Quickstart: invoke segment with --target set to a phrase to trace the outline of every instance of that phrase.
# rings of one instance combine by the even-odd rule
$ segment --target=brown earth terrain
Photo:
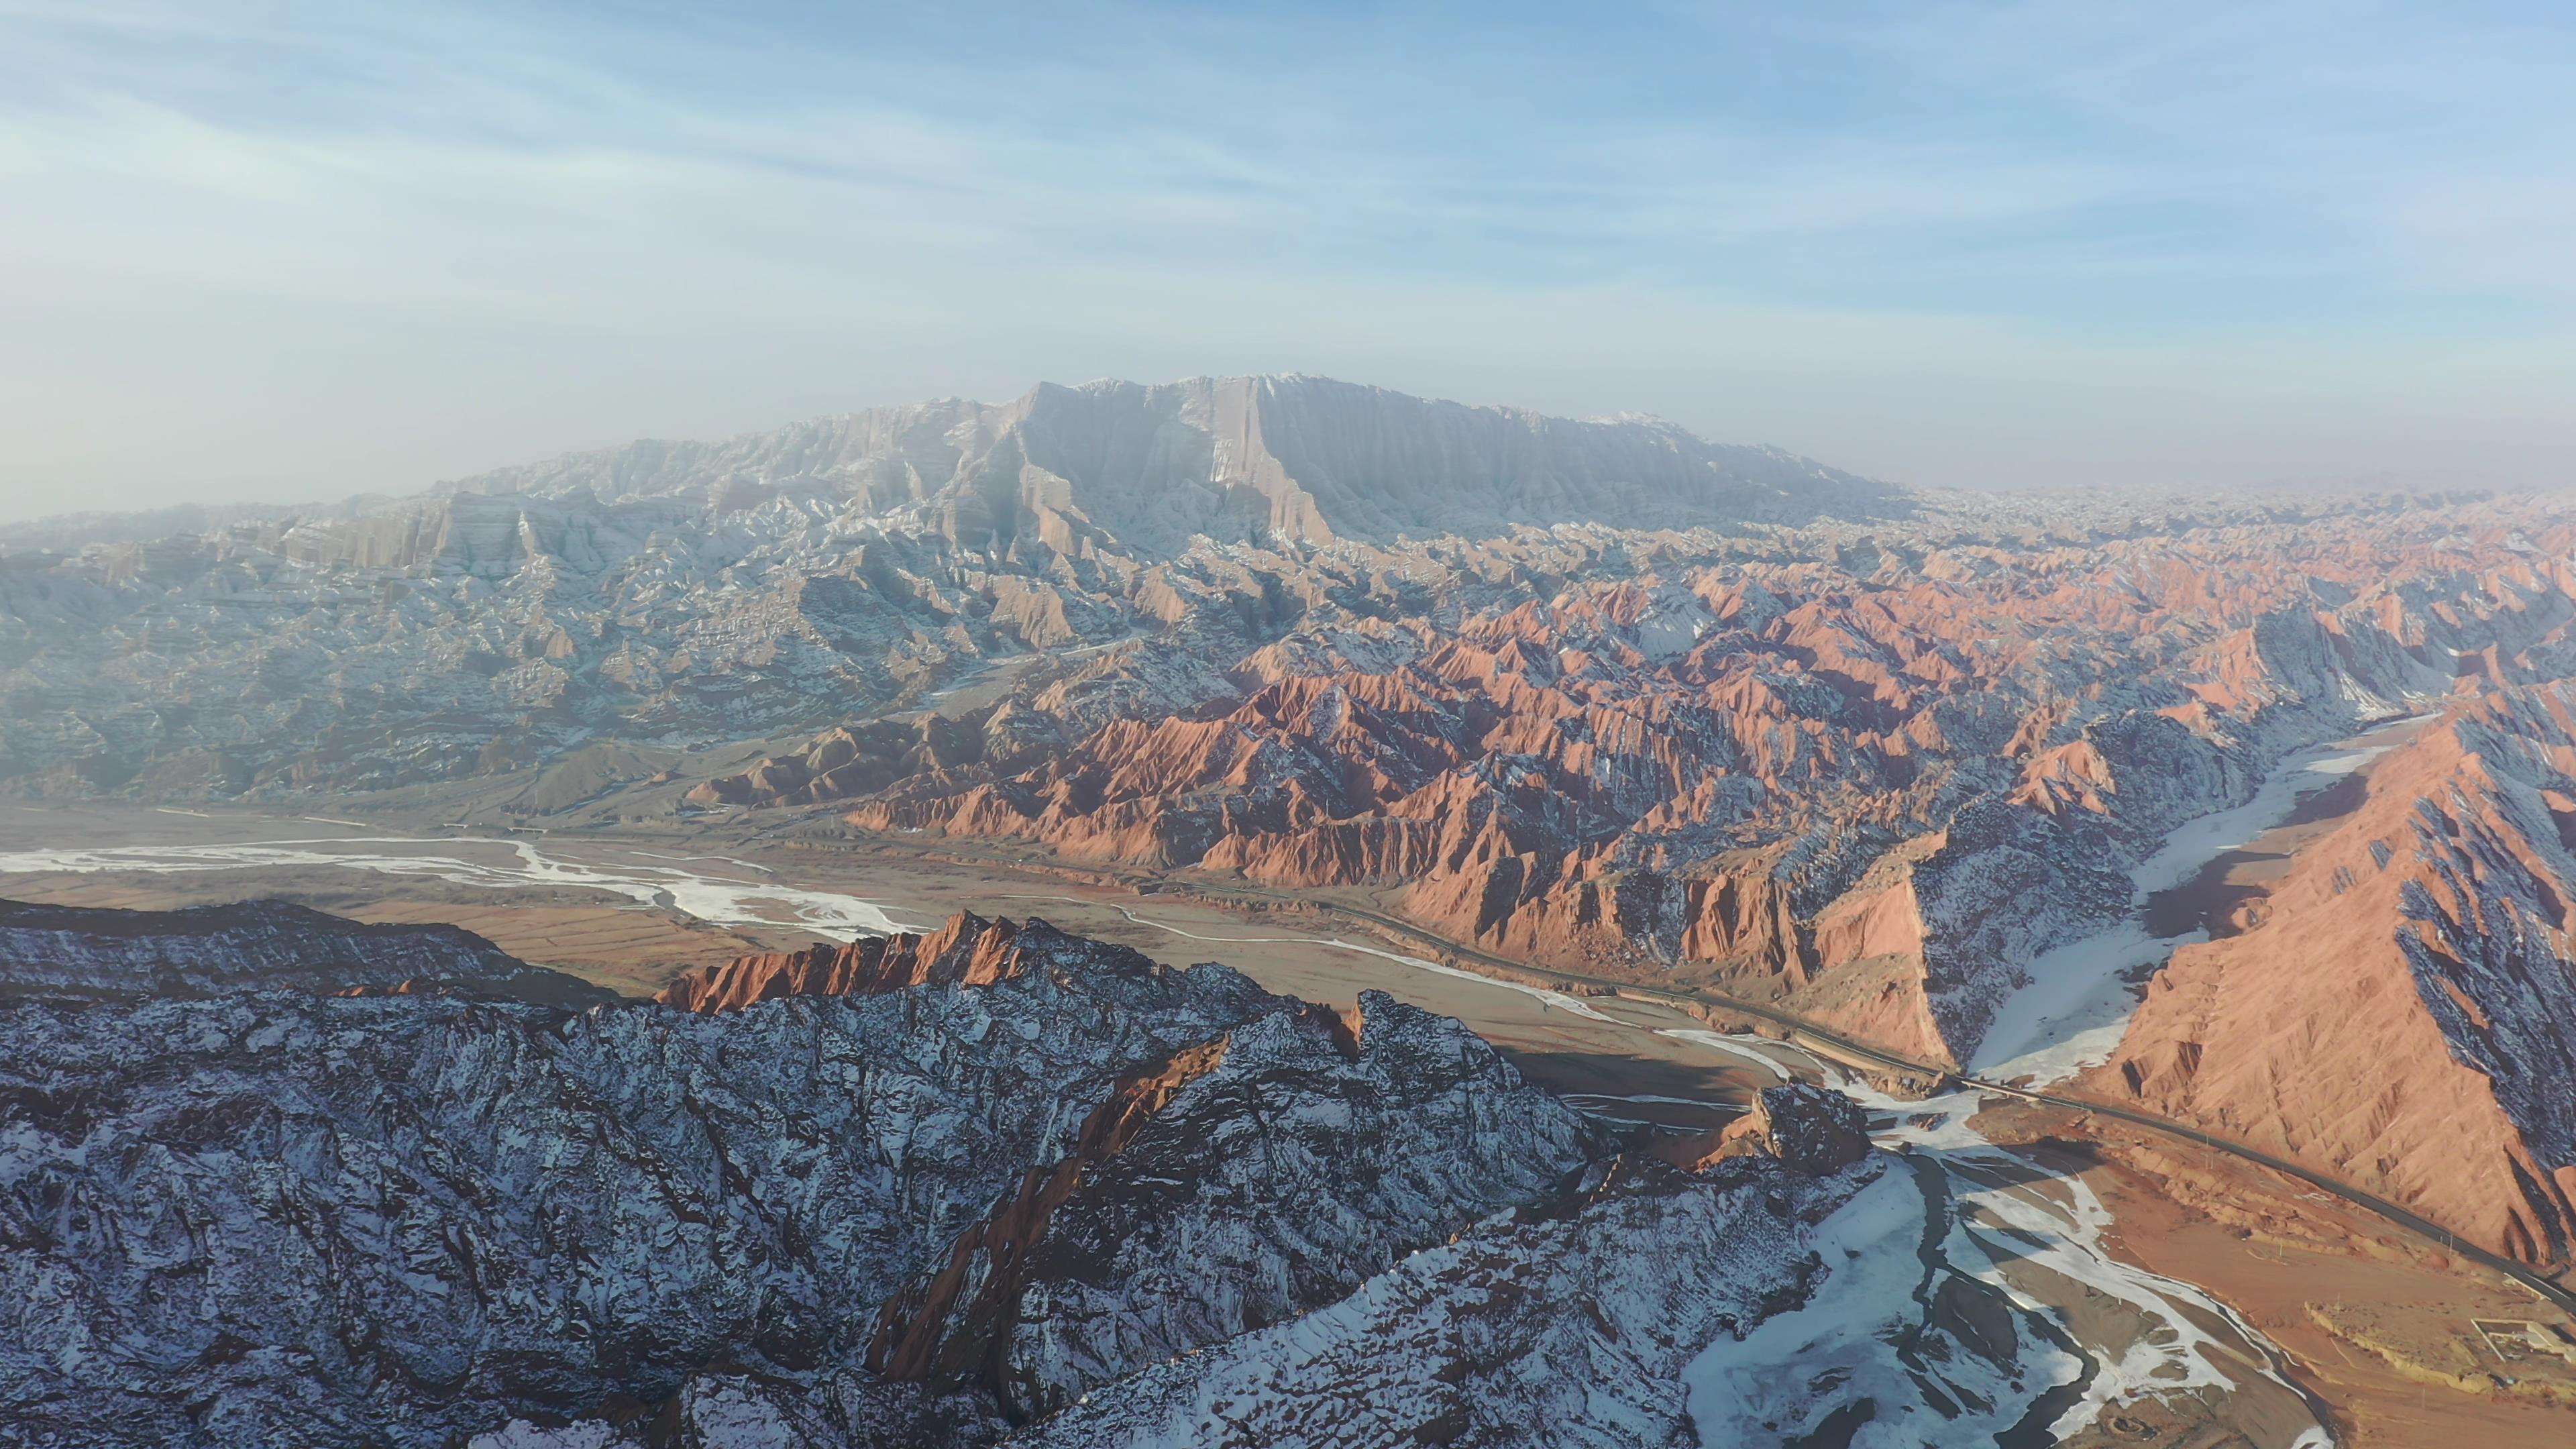
[[[2291,860],[2237,934],[2181,949],[2154,979],[2114,1062],[2097,1073],[2091,1087],[2292,1158],[2403,1204],[2488,1247],[2552,1269],[2568,1264],[2576,1208],[2576,987],[2566,951],[2576,866],[2565,822],[2576,818],[2576,686],[2547,686],[2490,693],[2387,757],[2368,777],[2365,800]]]
[[[2260,922],[2262,901],[2286,873],[2296,852],[2327,834],[2366,799],[2369,763],[2303,794],[2289,816],[2245,845],[2227,850],[2182,884],[2151,894],[2142,915],[2150,934],[2171,939],[2199,929],[2213,938],[2236,934]]]
[[[2335,1408],[2338,1441],[2362,1449],[2448,1449],[2466,1443],[2539,1448],[2564,1444],[2576,1417],[2576,1364],[2540,1353],[2501,1359],[2477,1324],[2532,1324],[2548,1340],[2576,1332],[2576,1321],[2510,1281],[2445,1252],[2440,1245],[2258,1166],[2089,1115],[2008,1103],[1988,1110],[1977,1121],[1990,1137],[2083,1176],[2114,1214],[2113,1248],[2139,1266],[2209,1288],[2295,1361],[2301,1382]],[[2163,1433],[2130,1442],[2174,1442]]]
[[[564,970],[627,995],[651,995],[678,971],[812,938],[789,929],[718,928],[666,909],[602,902],[595,892],[561,890],[477,891],[429,882],[386,883],[371,877],[316,879],[312,872],[250,869],[187,875],[140,873],[37,873],[0,877],[22,899],[56,904],[161,911],[247,899],[283,899],[358,921],[394,924],[453,924],[474,932],[521,960]]]
[[[1158,871],[1295,892],[1364,890],[1435,933],[1513,958],[1645,981],[1710,982],[1927,1060],[1964,1059],[2031,958],[2116,919],[2129,905],[2123,872],[2181,820],[2240,802],[2285,751],[2405,712],[2471,682],[2555,678],[2576,612],[2558,531],[2518,515],[2396,508],[2030,548],[1907,527],[1748,539],[1526,537],[1371,554],[1364,611],[1320,561],[1237,553],[1303,602],[1304,623],[1250,650],[1122,645],[973,705],[854,722],[691,792],[701,810],[787,811],[844,805],[859,831],[1015,848],[1069,865]],[[1174,629],[1219,606],[1208,582],[1168,576]]]

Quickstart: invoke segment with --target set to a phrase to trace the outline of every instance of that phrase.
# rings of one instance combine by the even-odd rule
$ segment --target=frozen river
[[[1691,1405],[1708,1443],[1779,1442],[1814,1433],[1857,1447],[1957,1441],[2041,1446],[2140,1399],[2267,1397],[2266,1423],[2291,1425],[2264,1449],[2307,1449],[2330,1443],[2259,1334],[2206,1292],[2119,1261],[2104,1244],[2111,1214],[2083,1181],[1989,1144],[1969,1123],[1982,1101],[1971,1091],[1913,1103],[1885,1097],[1836,1066],[1783,1043],[1629,1019],[1627,1004],[1496,979],[1340,936],[1208,933],[1158,919],[1146,905],[1113,907],[1133,923],[1212,945],[1308,946],[1402,995],[1401,972],[1418,972],[1530,998],[1543,1008],[1637,1035],[1640,1056],[1707,1053],[1775,1077],[1821,1081],[1857,1099],[1871,1115],[1875,1139],[1908,1160],[1815,1231],[1830,1272],[1809,1304],[1706,1351],[1687,1373]],[[73,872],[360,871],[496,890],[542,887],[594,891],[724,925],[791,925],[840,938],[918,928],[877,901],[791,884],[768,867],[729,856],[669,854],[587,841],[574,851],[517,839],[356,837],[0,851],[0,874]],[[2350,752],[2294,758],[2243,810],[2194,823],[2139,874],[2142,891],[2177,879],[2276,820],[2296,793],[2296,772],[2349,767]],[[2090,1049],[2077,1009],[2107,1011],[2109,997],[2029,995],[2035,1019],[2058,1028],[2050,1050]],[[2127,960],[2128,947],[2098,944],[2098,961]],[[1615,1113],[1616,1098],[1585,1103]]]
[[[449,838],[347,837],[231,843],[47,849],[0,852],[0,874],[129,872],[196,873],[243,869],[371,872],[493,890],[545,887],[595,891],[671,910],[720,926],[787,925],[842,939],[914,928],[878,903],[846,894],[793,886],[765,867],[731,857],[666,855],[632,848],[614,849],[615,859],[582,859],[523,840],[462,836]]]
[[[2140,999],[2139,977],[2183,945],[2208,939],[2202,930],[2160,939],[2148,929],[2146,907],[2150,896],[2188,881],[2228,852],[2249,844],[2292,815],[2303,795],[2367,764],[2424,721],[2418,717],[2385,724],[2366,735],[2292,754],[2271,772],[2248,803],[2185,822],[2167,837],[2159,850],[2130,873],[2134,891],[2130,914],[2103,931],[2043,953],[2030,965],[2029,982],[2003,1003],[1968,1065],[1975,1074],[1998,1082],[2055,1083],[2111,1058]]]

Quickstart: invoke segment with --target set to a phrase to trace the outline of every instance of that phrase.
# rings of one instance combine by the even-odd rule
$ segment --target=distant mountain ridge
[[[1635,413],[1586,420],[1411,396],[1386,389],[1294,374],[1184,380],[1155,386],[1107,379],[1072,387],[1044,382],[1008,404],[949,398],[816,418],[718,441],[640,440],[471,475],[407,496],[366,495],[331,504],[167,508],[146,513],[64,515],[0,527],[0,545],[60,548],[295,520],[353,541],[342,562],[383,563],[383,519],[445,514],[459,495],[497,495],[602,505],[686,501],[726,513],[783,497],[849,518],[893,515],[998,551],[1024,533],[1167,558],[1201,533],[1219,542],[1290,544],[1500,533],[1517,524],[1669,528],[1904,512],[1904,491],[1771,447],[1712,444],[1672,422]]]
[[[1180,550],[1192,535],[1269,544],[1496,534],[1515,524],[1595,523],[1649,529],[1901,512],[1902,491],[1774,448],[1712,444],[1673,423],[1632,413],[1594,421],[1415,397],[1386,389],[1297,374],[1193,379],[1158,386],[1107,380],[1071,387],[1045,383],[1001,406],[951,399],[818,419],[716,443],[637,442],[478,475],[455,484],[457,491],[627,501],[694,493],[741,498],[760,492],[844,500],[850,513],[916,512],[965,543],[980,533],[1002,548],[1024,529],[1163,556]]]

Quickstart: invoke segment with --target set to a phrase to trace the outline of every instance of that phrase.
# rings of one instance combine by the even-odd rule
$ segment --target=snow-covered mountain
[[[484,939],[452,925],[362,924],[282,901],[252,901],[159,913],[0,901],[0,995],[147,997],[198,996],[240,991],[291,990],[336,994],[430,989],[498,994],[562,1005],[586,1005],[613,999],[615,995],[566,974],[522,963]]]
[[[818,420],[716,444],[641,442],[484,475],[405,500],[361,499],[314,510],[174,510],[146,517],[79,516],[0,530],[0,777],[22,789],[226,796],[246,790],[383,788],[542,763],[599,736],[670,745],[818,727],[937,690],[997,660],[1104,644],[1163,628],[1175,599],[1243,595],[1250,607],[1199,624],[1253,648],[1317,596],[1300,559],[1420,536],[1488,538],[1518,527],[1709,528],[1903,511],[1900,492],[1775,450],[1718,446],[1651,419],[1575,422],[1304,377],[1042,387],[1005,406],[945,401]],[[1225,649],[1188,651],[1223,668]]]
[[[1129,1400],[1149,1417],[1175,1393],[1166,1365],[1227,1343],[1226,1365],[1277,1354],[1286,1324],[1357,1324],[1414,1302],[1413,1341],[1347,1347],[1485,1418],[1539,1424],[1588,1382],[1611,1402],[1636,1397],[1635,1369],[1659,1376],[1647,1409],[1676,1425],[1681,1357],[1797,1304],[1837,1268],[1810,1247],[1819,1224],[1886,1170],[1849,1102],[1809,1087],[1770,1093],[1762,1119],[1703,1157],[1649,1158],[1538,1090],[1460,1025],[1368,992],[1350,1017],[1267,994],[1222,965],[1175,970],[1044,927],[961,918],[936,937],[869,944],[915,965],[919,979],[690,1011],[658,1002],[564,1008],[433,993],[345,997],[268,990],[146,1001],[14,998],[0,1016],[0,1424],[51,1445],[599,1444],[645,1438],[714,1446],[980,1444],[1066,1413],[1063,1443],[1102,1443],[1101,1407]],[[1350,1402],[1324,1380],[1292,1390],[1310,1415],[1347,1415]],[[1579,1285],[1605,1306],[1586,1318],[1569,1272],[1627,1254],[1620,1271]],[[1496,1378],[1498,1346],[1522,1342],[1547,1356]]]
[[[1269,545],[1501,534],[1513,526],[1583,522],[1622,528],[1685,528],[1751,520],[1786,522],[1902,511],[1900,491],[1775,449],[1711,444],[1666,421],[1639,416],[1575,421],[1518,409],[1438,401],[1322,378],[1291,375],[1041,387],[998,407],[951,400],[821,419],[714,444],[641,442],[478,476],[455,485],[460,491],[554,499],[587,496],[611,504],[675,498],[738,504],[769,497],[828,506],[845,515],[917,519],[965,548],[1001,553],[1028,532],[1066,552],[1084,543],[1151,562],[1179,554],[1193,537]]]

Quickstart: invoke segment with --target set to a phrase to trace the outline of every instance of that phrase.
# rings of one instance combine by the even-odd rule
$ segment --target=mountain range
[[[1294,611],[1305,557],[1360,559],[1401,539],[1570,526],[1701,528],[1903,510],[1902,492],[1769,449],[1718,447],[1650,418],[1580,422],[1439,402],[1319,379],[1288,377],[1040,388],[1004,407],[949,401],[825,419],[712,445],[643,442],[464,480],[409,500],[363,498],[335,507],[57,520],[0,530],[0,776],[23,789],[208,795],[377,788],[541,762],[600,738],[671,744],[811,727],[919,697],[991,664],[1150,633],[1182,594],[1250,592],[1234,632],[1253,644]]]
[[[1459,1024],[1369,992],[1348,1015],[1269,994],[1220,964],[1177,970],[1045,926],[960,916],[938,932],[853,947],[854,974],[734,1001],[717,981],[681,983],[663,1001],[563,1006],[492,990],[483,960],[469,989],[355,995],[242,987],[199,997],[69,1000],[0,962],[0,978],[34,991],[0,1012],[9,1132],[0,1135],[0,1424],[27,1443],[207,1445],[840,1446],[1130,1443],[1147,1419],[1213,1444],[1226,1426],[1276,1445],[1347,1442],[1288,1405],[1230,1392],[1203,1415],[1169,1379],[1182,1356],[1231,1343],[1224,1371],[1319,1373],[1356,1354],[1401,1391],[1379,1401],[1382,1433],[1486,1442],[1683,1442],[1692,1424],[1677,1382],[1686,1363],[1803,1302],[1827,1273],[1828,1224],[1900,1169],[1865,1139],[1859,1108],[1815,1087],[1779,1087],[1728,1137],[1653,1148],[1540,1092]],[[1265,1331],[1340,1303],[1365,1318],[1393,1294],[1414,1305],[1404,1347],[1358,1339],[1329,1355]],[[215,930],[199,942],[212,970],[249,948]],[[134,939],[167,922],[93,923]],[[2036,1341],[2030,1372],[2058,1372]]]
[[[825,419],[718,444],[638,443],[324,510],[58,522],[0,532],[0,786],[21,797],[399,810],[529,829],[736,828],[1025,856],[1060,867],[1353,903],[1481,957],[1754,1004],[1943,1069],[1978,1061],[2003,1015],[2081,946],[2135,922],[2148,867],[2190,823],[2246,806],[2301,752],[2405,716],[2437,722],[2372,770],[2355,812],[2301,852],[2215,940],[2174,940],[2138,970],[2145,1001],[2086,1089],[2256,1143],[2410,1207],[2471,1241],[2555,1271],[2576,1255],[2575,1025],[2576,768],[2565,688],[2576,675],[2576,524],[2552,497],[2003,497],[1898,489],[1769,449],[1716,446],[1652,418],[1567,421],[1295,376],[1039,388],[1006,406],[947,401]],[[824,953],[688,985],[669,1005],[739,1007],[777,995],[989,988]],[[991,1328],[963,1281],[907,1299],[915,1354]],[[1017,1383],[979,1338],[981,1385],[1012,1413]],[[468,993],[453,1028],[524,1034]],[[1547,1174],[1601,1157],[1550,1138]],[[1272,1323],[1281,1298],[1227,1331]]]

